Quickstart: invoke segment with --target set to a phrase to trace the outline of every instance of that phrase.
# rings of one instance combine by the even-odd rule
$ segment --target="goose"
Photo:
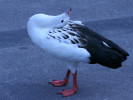
[[[68,68],[65,79],[63,80],[55,80],[49,83],[55,86],[63,86],[68,84],[70,75],[72,72],[73,80],[73,87],[74,88],[61,91],[61,92],[58,93],[64,96],[69,96],[77,92],[78,88],[77,81],[77,68],[79,63],[81,62],[89,64],[99,64],[106,67],[114,69],[116,69],[122,66],[122,62],[126,60],[129,55],[127,51],[126,51],[116,44],[110,40],[104,37],[85,26],[81,21],[74,21],[70,20],[70,17],[71,9],[70,9],[65,12],[61,14],[56,16],[48,15],[42,13],[38,14],[36,14],[30,17],[27,24],[27,28],[28,34],[32,41],[46,52],[61,60],[66,66]]]

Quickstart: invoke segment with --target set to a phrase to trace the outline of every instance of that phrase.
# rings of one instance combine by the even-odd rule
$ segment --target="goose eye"
[[[62,24],[64,21],[65,20],[61,20]]]

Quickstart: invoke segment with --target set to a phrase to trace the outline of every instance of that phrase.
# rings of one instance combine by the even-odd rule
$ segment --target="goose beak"
[[[69,17],[70,15],[70,13],[72,9],[70,8],[69,10],[65,12]]]

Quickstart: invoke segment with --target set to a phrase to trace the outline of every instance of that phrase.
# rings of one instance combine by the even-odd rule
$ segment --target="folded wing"
[[[116,68],[121,67],[121,63],[126,60],[129,55],[126,51],[116,44],[110,40],[109,40],[95,32],[91,30],[85,26],[84,25],[76,24],[73,22],[69,23],[69,26],[78,33],[79,36],[80,34],[80,38],[81,38],[87,41],[86,43],[88,44],[85,45],[80,47],[82,48],[86,48],[89,53],[90,51],[91,56],[90,58],[91,62],[90,62],[91,64],[98,63],[104,66],[112,68]]]

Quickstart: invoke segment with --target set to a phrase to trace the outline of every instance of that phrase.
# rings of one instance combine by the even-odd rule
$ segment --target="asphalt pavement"
[[[63,100],[61,99],[68,100],[133,100],[133,54],[132,56],[133,50],[133,1],[131,0],[68,0],[0,0],[0,100]],[[79,89],[77,93],[69,97],[65,97],[65,98],[60,95],[55,94],[63,89],[67,89],[72,88],[72,75],[68,85],[63,87],[54,87],[48,84],[48,82],[54,79],[63,79],[67,70],[63,63],[38,47],[34,44],[32,42],[28,36],[26,28],[26,25],[29,17],[37,13],[43,13],[53,15],[57,15],[63,12],[72,7],[71,20],[80,20],[91,29],[108,38],[116,43],[129,52],[130,56],[129,55],[128,60],[123,63],[123,67],[117,69],[113,69],[107,68],[97,64],[93,65],[86,64],[80,63],[78,70],[78,85]]]

